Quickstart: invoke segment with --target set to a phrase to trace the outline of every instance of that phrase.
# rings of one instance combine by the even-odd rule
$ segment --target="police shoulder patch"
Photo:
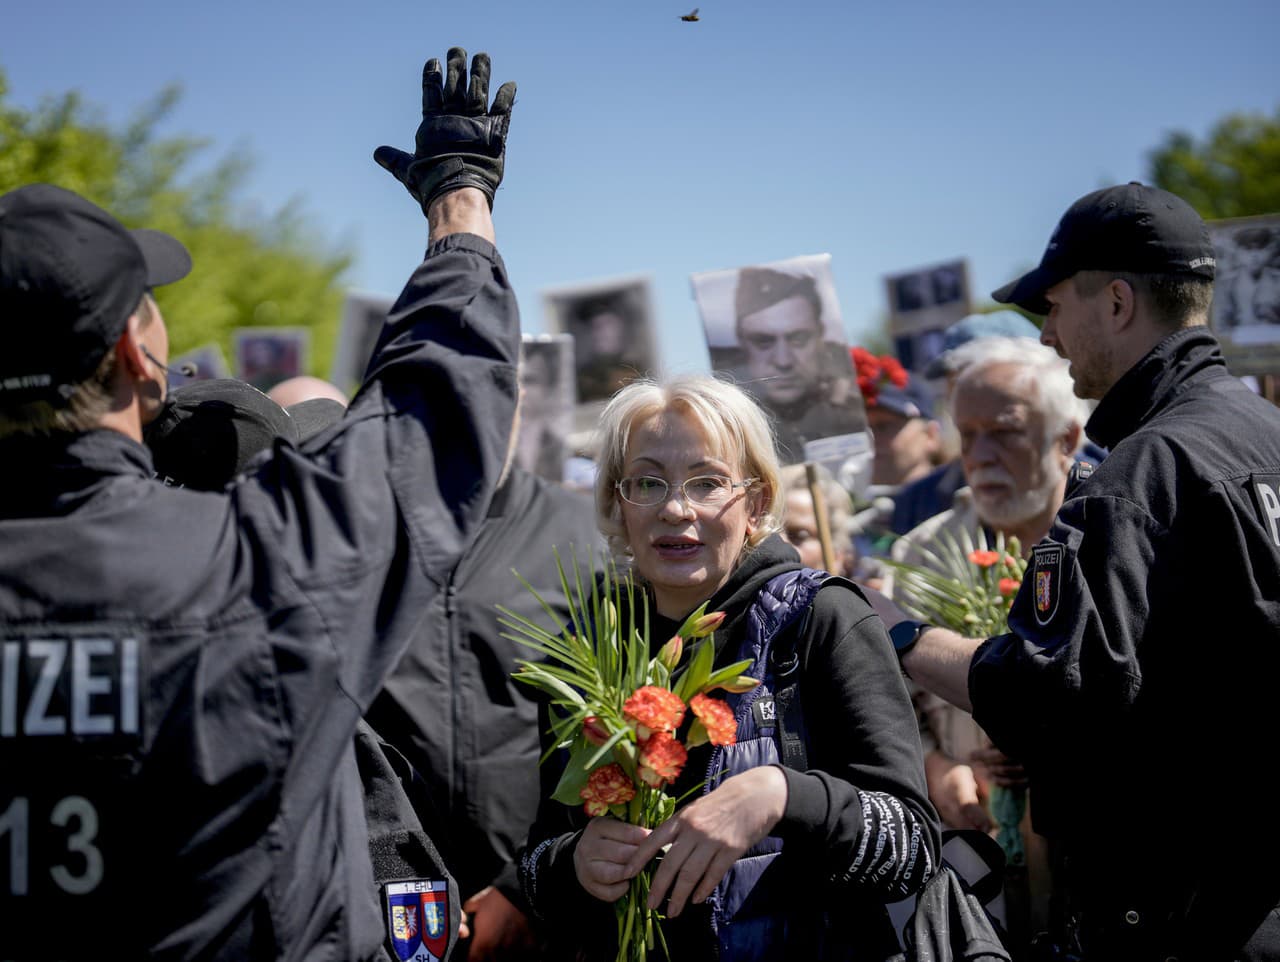
[[[1034,591],[1034,611],[1037,622],[1042,626],[1048,625],[1056,614],[1060,595],[1065,545],[1046,541],[1035,546],[1032,551],[1032,576]]]
[[[450,931],[448,883],[443,879],[405,879],[384,882],[384,902],[387,910],[388,944],[394,958],[406,962],[441,962],[448,947]]]
[[[1250,482],[1260,523],[1276,547],[1280,549],[1280,475],[1267,475],[1255,474],[1250,477]]]

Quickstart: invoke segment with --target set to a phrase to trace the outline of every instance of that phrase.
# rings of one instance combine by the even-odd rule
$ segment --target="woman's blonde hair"
[[[617,562],[627,563],[631,555],[616,496],[616,485],[623,475],[632,429],[654,416],[672,410],[690,417],[707,439],[711,454],[729,464],[740,466],[744,476],[760,479],[749,491],[757,500],[760,509],[757,528],[747,539],[748,550],[781,527],[780,469],[773,436],[766,414],[745,392],[729,382],[707,375],[687,373],[662,382],[647,378],[633,381],[616,393],[603,412],[595,438],[598,463],[595,490],[597,524]]]

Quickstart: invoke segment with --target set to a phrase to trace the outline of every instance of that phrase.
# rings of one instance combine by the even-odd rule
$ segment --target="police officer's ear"
[[[154,376],[148,361],[141,335],[141,331],[145,321],[141,307],[128,317],[125,330],[121,335],[115,346],[118,370],[131,380],[135,381],[149,379]]]
[[[1135,319],[1137,304],[1137,298],[1134,290],[1128,281],[1118,278],[1113,278],[1106,287],[1104,304],[1114,332],[1124,331]]]

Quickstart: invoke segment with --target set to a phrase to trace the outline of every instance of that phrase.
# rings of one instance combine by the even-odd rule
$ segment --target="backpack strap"
[[[803,613],[785,626],[772,641],[769,656],[775,684],[774,699],[782,765],[797,771],[805,771],[808,767],[807,749],[803,735],[804,729],[799,696],[799,680],[797,644],[806,633],[812,620],[813,604],[811,600]],[[813,594],[832,584],[841,584],[854,590],[861,596],[861,592],[854,583],[843,577],[828,575]]]

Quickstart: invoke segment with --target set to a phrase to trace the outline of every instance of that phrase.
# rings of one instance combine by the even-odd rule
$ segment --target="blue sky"
[[[165,131],[211,137],[213,155],[244,144],[256,162],[243,201],[269,211],[298,198],[324,243],[347,245],[356,257],[349,286],[393,296],[421,256],[426,225],[411,199],[369,157],[382,142],[410,149],[419,116],[421,63],[455,44],[492,54],[495,84],[513,78],[520,85],[508,149],[508,174],[494,211],[500,246],[519,294],[526,330],[543,330],[541,289],[637,273],[652,277],[663,359],[668,370],[706,370],[707,356],[689,283],[690,273],[828,251],[848,332],[855,343],[886,311],[883,274],[967,256],[975,289],[983,295],[1037,261],[1058,215],[1078,196],[1101,185],[1142,177],[1146,153],[1174,128],[1202,135],[1228,111],[1273,111],[1280,102],[1280,5],[1271,0],[1037,3],[746,2],[742,0],[599,0],[344,4],[330,2],[110,3],[76,1],[10,4],[0,35],[0,61],[19,105],[73,88],[123,121],[167,82],[182,83],[185,95]],[[697,1],[701,23],[678,20]]]

